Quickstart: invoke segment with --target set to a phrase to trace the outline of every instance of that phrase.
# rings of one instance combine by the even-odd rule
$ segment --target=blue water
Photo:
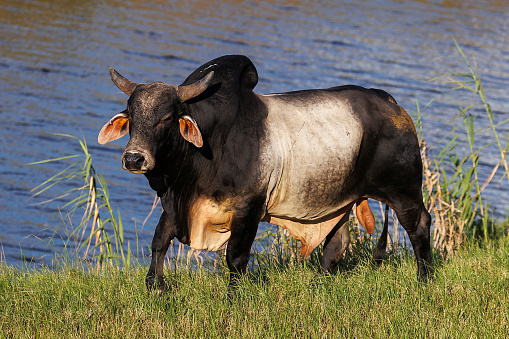
[[[59,209],[66,203],[62,200],[35,206],[70,186],[33,198],[30,190],[65,167],[65,162],[27,167],[30,162],[80,153],[79,143],[51,134],[64,133],[86,138],[96,169],[108,179],[113,205],[120,210],[126,229],[126,237],[135,244],[135,224],[138,229],[139,246],[147,248],[159,213],[155,211],[142,230],[142,222],[150,211],[154,195],[144,178],[122,170],[120,160],[127,138],[102,146],[96,143],[98,131],[111,116],[124,109],[126,97],[109,80],[108,67],[113,66],[135,82],[163,81],[177,85],[191,72],[206,61],[224,54],[245,54],[255,62],[260,78],[256,92],[266,93],[349,84],[381,88],[392,94],[409,112],[416,108],[416,99],[423,105],[432,99],[436,99],[428,108],[422,108],[425,138],[430,146],[436,145],[451,128],[451,121],[458,112],[453,99],[441,94],[448,86],[428,81],[437,75],[467,70],[453,42],[453,35],[482,74],[485,88],[497,121],[509,118],[509,42],[509,5],[504,1],[365,1],[222,1],[99,1],[3,0],[0,9],[0,206],[2,214],[0,225],[1,252],[8,263],[19,264],[24,256],[42,263],[51,262],[53,249],[44,243],[60,223]],[[508,208],[507,180],[487,186],[485,194],[502,215]],[[485,149],[480,160],[484,179],[496,163],[498,148]],[[65,226],[61,226],[57,234],[65,240]],[[480,126],[487,126],[486,120],[480,119]],[[56,242],[57,249],[62,250],[62,242]],[[507,126],[500,130],[507,133]]]

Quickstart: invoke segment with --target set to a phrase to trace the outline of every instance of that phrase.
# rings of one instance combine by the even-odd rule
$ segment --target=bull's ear
[[[103,126],[98,136],[98,142],[102,145],[120,138],[129,132],[129,121],[127,117],[126,113],[123,112],[116,115],[107,123]]]
[[[203,141],[202,136],[197,124],[194,119],[189,116],[183,115],[179,120],[180,133],[184,139],[199,148],[203,147]]]

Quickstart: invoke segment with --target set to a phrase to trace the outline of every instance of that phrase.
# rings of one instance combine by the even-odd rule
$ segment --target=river
[[[40,205],[36,204],[52,197],[58,190],[32,198],[31,189],[64,168],[66,163],[27,166],[30,162],[80,153],[80,144],[52,133],[70,134],[86,138],[94,166],[108,181],[113,204],[122,214],[127,240],[136,243],[135,224],[138,230],[139,245],[147,249],[158,217],[155,212],[143,228],[143,221],[150,211],[154,195],[144,178],[122,170],[120,160],[127,138],[102,146],[97,144],[97,134],[104,123],[113,115],[124,109],[126,97],[110,82],[108,69],[111,65],[135,82],[162,81],[178,85],[198,66],[220,55],[241,54],[249,56],[257,67],[260,79],[255,92],[266,93],[353,84],[387,90],[409,112],[416,109],[416,98],[421,104],[424,134],[429,146],[436,145],[456,123],[451,121],[458,112],[453,99],[441,93],[449,86],[428,80],[441,74],[467,70],[454,44],[454,36],[470,60],[474,60],[483,78],[484,87],[497,122],[509,118],[509,3],[501,0],[487,1],[416,0],[278,1],[192,1],[42,0],[2,0],[0,8],[0,211],[0,251],[8,264],[18,264],[29,258],[37,263],[50,263],[53,257],[53,249],[44,243],[60,223],[59,209],[64,205],[63,200]],[[509,208],[507,185],[498,175],[484,193],[502,215]],[[495,164],[498,148],[490,147],[482,152],[481,173],[486,178]],[[65,239],[65,230],[62,225],[56,234]],[[486,119],[480,119],[479,126],[488,126]],[[436,99],[430,106],[423,108],[431,99]],[[60,251],[63,245],[61,241],[55,244]],[[472,112],[482,112],[481,106]]]

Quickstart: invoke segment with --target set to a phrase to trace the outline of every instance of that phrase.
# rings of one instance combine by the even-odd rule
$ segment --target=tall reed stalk
[[[51,162],[72,160],[76,161],[32,190],[34,192],[33,197],[40,195],[53,187],[59,186],[65,182],[77,182],[76,186],[61,193],[56,197],[40,203],[42,204],[57,200],[68,199],[60,209],[67,211],[69,221],[78,210],[82,213],[81,220],[78,226],[73,228],[68,238],[75,240],[75,252],[77,257],[84,260],[91,256],[96,259],[99,267],[107,263],[120,265],[129,266],[131,261],[130,242],[127,243],[127,251],[123,248],[124,242],[123,225],[120,212],[115,213],[111,205],[107,182],[103,176],[95,170],[85,139],[81,140],[71,135],[56,134],[60,136],[73,139],[79,142],[83,153],[31,163],[30,165],[39,165]]]
[[[461,118],[461,123],[452,128],[444,140],[449,140],[440,150],[437,146],[438,153],[434,158],[430,158],[428,147],[424,139],[419,104],[416,100],[416,114],[420,140],[424,174],[423,189],[426,205],[434,216],[433,246],[443,254],[450,254],[457,250],[466,238],[487,240],[491,236],[496,236],[496,232],[490,206],[483,194],[483,190],[490,184],[502,163],[505,171],[501,177],[508,176],[509,170],[506,157],[509,146],[509,137],[506,133],[502,138],[498,127],[507,123],[509,119],[495,124],[492,108],[487,102],[480,75],[476,67],[473,67],[456,41],[454,40],[457,49],[462,57],[467,68],[466,72],[448,74],[432,79],[452,86],[445,94],[455,101],[459,112],[453,120]],[[481,143],[475,136],[487,132],[487,128],[479,128],[476,123],[485,113],[490,124],[489,130],[500,152],[499,159],[489,175],[482,181],[479,171],[479,161],[483,154],[483,150],[493,145],[493,142]],[[465,91],[473,93],[471,101],[465,105],[454,99],[453,92]],[[481,105],[484,109],[483,115],[476,115],[472,112]],[[466,143],[468,147],[466,154],[462,155],[458,149]]]

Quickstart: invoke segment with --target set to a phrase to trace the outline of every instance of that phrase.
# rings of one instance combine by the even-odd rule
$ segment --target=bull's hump
[[[320,219],[335,213],[349,203],[347,188],[348,179],[351,175],[360,148],[363,132],[361,121],[355,114],[350,102],[337,96],[333,93],[324,91],[308,91],[300,93],[260,96],[268,108],[268,117],[266,121],[267,134],[262,146],[266,149],[264,162],[269,163],[272,173],[269,185],[267,201],[267,213],[271,216],[296,220],[311,221]]]

